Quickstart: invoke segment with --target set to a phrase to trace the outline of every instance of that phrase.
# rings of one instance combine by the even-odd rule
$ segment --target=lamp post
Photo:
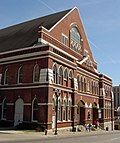
[[[58,89],[55,90],[56,99],[55,110],[56,114],[55,119],[55,133],[53,134],[57,135],[57,122],[58,118],[57,120],[58,112],[58,99],[60,92],[60,90]]]

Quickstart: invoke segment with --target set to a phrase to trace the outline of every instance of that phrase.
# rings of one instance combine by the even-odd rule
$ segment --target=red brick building
[[[109,127],[109,129],[112,129],[114,116],[113,111],[112,84],[112,80],[105,75],[97,73],[97,64],[94,59],[83,26],[77,7],[69,10],[64,11],[39,18],[16,25],[0,30],[0,71],[1,75],[0,96],[0,106],[1,120],[7,120],[13,122],[15,126],[22,122],[37,122],[46,125],[46,128],[50,129],[55,127],[55,118],[57,121],[57,127],[73,127],[80,124],[84,125],[90,123],[94,124],[98,120],[103,128]],[[57,117],[56,116],[56,102],[58,106]]]

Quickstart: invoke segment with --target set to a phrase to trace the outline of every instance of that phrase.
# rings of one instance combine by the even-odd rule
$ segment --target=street
[[[16,134],[0,134],[0,142],[3,143],[65,143],[63,142],[68,143],[120,143],[120,133],[118,132],[113,132],[111,133],[95,134],[96,135],[92,134],[88,133],[89,134],[82,135],[76,134],[78,135],[73,134],[69,136],[58,136],[60,135],[52,136],[46,136],[40,137],[42,136],[36,136],[35,134],[31,135],[27,135],[23,134],[24,135],[20,134],[22,135]]]

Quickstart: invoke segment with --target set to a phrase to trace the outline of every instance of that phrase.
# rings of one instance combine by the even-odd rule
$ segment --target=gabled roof
[[[15,50],[28,47],[32,45],[37,41],[38,37],[38,31],[40,26],[42,26],[49,30],[51,28],[63,17],[68,13],[71,9],[68,10],[56,13],[42,17],[32,20],[22,23],[6,28],[0,30],[0,52],[4,52],[8,51]]]

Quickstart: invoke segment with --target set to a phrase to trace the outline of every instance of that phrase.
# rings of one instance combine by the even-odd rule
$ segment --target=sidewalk
[[[64,138],[69,137],[67,138],[71,137],[70,138],[74,136],[89,136],[105,134],[110,134],[118,132],[120,132],[120,131],[108,131],[102,130],[87,132],[89,131],[77,132],[71,132],[68,130],[64,130],[60,129],[62,130],[58,130],[57,135],[54,135],[54,132],[52,130],[48,131],[47,135],[46,136],[44,132],[26,131],[28,130],[23,131],[7,130],[0,130],[0,143],[4,143],[8,141],[11,142],[17,140],[17,141],[21,141],[21,142],[25,140],[29,141],[34,140],[39,140],[53,138]]]
[[[51,130],[50,129],[47,133],[47,135],[45,135],[45,132],[38,132],[27,130],[23,131],[22,129],[22,131],[18,130],[20,131],[12,130],[0,130],[0,134],[13,134],[22,135],[22,134],[31,136],[34,135],[42,137],[46,136],[45,137],[61,136],[63,137],[64,136],[69,136],[74,135],[72,136],[78,135],[82,136],[91,135],[104,134],[111,133],[120,132],[120,131],[116,130],[112,131],[99,130],[95,131],[92,131],[88,132],[90,131],[86,131],[78,132],[80,131],[73,132],[69,130],[65,129],[61,130],[63,129],[59,129],[57,132],[57,135],[54,134],[55,132]]]

